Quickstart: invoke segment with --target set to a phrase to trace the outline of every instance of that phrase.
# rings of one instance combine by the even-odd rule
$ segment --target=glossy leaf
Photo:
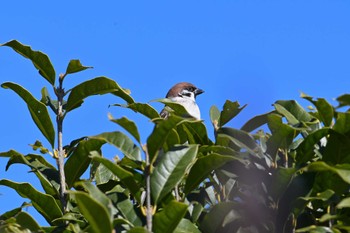
[[[156,203],[160,202],[165,196],[169,194],[172,190],[182,179],[187,169],[193,162],[197,154],[198,149],[198,145],[190,145],[186,146],[176,146],[162,156],[159,162],[151,175],[151,186],[153,201]]]
[[[338,132],[344,134],[348,133],[350,130],[350,113],[346,112],[345,113],[339,112],[337,114],[337,118],[335,124],[334,123],[333,129]]]
[[[53,87],[55,83],[55,75],[56,77],[55,71],[48,56],[40,51],[36,51],[32,50],[30,46],[27,46],[22,44],[16,40],[12,40],[8,42],[1,45],[2,46],[6,46],[10,47],[22,56],[31,60],[36,69],[38,69],[41,76],[43,76]]]
[[[209,145],[213,144],[210,140],[207,134],[207,130],[206,127],[202,121],[188,121],[181,125],[187,135],[188,143],[192,144]]]
[[[14,83],[8,82],[7,82],[0,85],[4,88],[8,88],[12,90],[18,94],[26,103],[29,110],[32,118],[38,128],[51,145],[54,148],[55,132],[54,127],[46,107],[44,104],[33,97],[30,92],[29,92],[25,89],[19,85]]]
[[[170,131],[176,127],[179,124],[186,121],[185,119],[175,116],[171,115],[165,120],[163,120],[156,124],[150,136],[148,137],[147,142],[147,149],[150,159],[151,162],[154,162],[157,156],[159,151],[162,147],[165,142],[168,135]]]
[[[82,105],[84,99],[90,96],[97,95],[101,95],[105,94],[110,93],[119,97],[123,99],[128,103],[133,103],[134,101],[127,91],[119,86],[116,82],[112,80],[105,77],[98,77],[93,79],[86,81],[74,87],[69,94],[65,110],[68,112]]]
[[[346,208],[350,208],[350,197],[349,197],[342,199],[338,204],[336,207],[339,209]]]
[[[125,156],[133,160],[141,161],[141,152],[139,147],[134,144],[134,143],[128,136],[121,132],[115,131],[117,132],[108,132],[93,136],[89,138],[100,140],[108,143],[116,147],[121,151],[122,151]]]
[[[38,232],[42,231],[41,227],[39,225],[31,215],[26,212],[20,212],[15,217],[16,219],[16,223],[20,225],[21,227],[29,230],[32,232]]]
[[[282,107],[283,107],[283,111],[280,111],[280,113],[286,117],[291,124],[298,123],[294,121],[296,120],[299,122],[308,122],[312,120],[312,116],[294,100],[279,100],[281,101],[276,101],[275,104],[277,104]]]
[[[208,175],[209,173],[227,163],[236,159],[232,156],[222,155],[214,153],[213,153],[206,156],[204,156],[198,159],[192,167],[187,178],[185,186],[184,191],[187,194],[197,187]]]
[[[120,104],[115,104],[110,106],[117,106],[131,109],[132,110],[145,116],[150,119],[160,118],[160,116],[158,112],[153,107],[148,104],[140,103],[131,103],[126,105]]]
[[[118,119],[114,119],[110,114],[109,116],[109,120],[115,123],[116,123],[122,127],[134,137],[137,141],[137,142],[141,144],[140,134],[139,133],[136,124],[132,121],[125,117],[120,118]]]
[[[176,228],[184,216],[186,212],[188,207],[186,204],[175,201],[170,201],[163,209],[163,210],[155,214],[153,220],[153,232],[156,233],[173,232]]]
[[[81,192],[71,192],[74,196],[80,211],[89,223],[89,225],[93,231],[94,232],[99,233],[112,232],[112,226],[111,217],[106,207],[105,207],[91,196],[85,193]]]
[[[35,209],[50,223],[55,219],[60,217],[62,216],[62,212],[56,200],[50,195],[45,194],[38,191],[34,188],[28,183],[16,183],[9,180],[2,179],[4,180],[0,180],[0,185],[8,186],[9,187],[13,189],[22,197],[30,199]]]
[[[169,107],[170,107],[169,111],[173,110],[177,116],[186,117],[192,117],[187,111],[184,106],[180,104],[175,102],[168,98],[164,98],[162,99],[152,100],[155,102],[159,102],[164,104]]]
[[[90,156],[92,151],[99,151],[102,146],[105,142],[102,140],[94,139],[90,139],[88,140],[84,140],[80,141],[80,142],[66,162],[64,167],[66,178],[66,182],[69,188],[73,186],[73,185],[87,169],[89,165],[91,160]]]
[[[66,74],[70,74],[82,71],[93,67],[89,66],[83,66],[80,61],[80,60],[73,59],[75,60],[70,60],[70,61],[67,67],[65,75]]]
[[[346,94],[342,95],[336,98],[336,99],[339,103],[338,109],[339,108],[345,106],[350,106],[350,94]]]
[[[116,204],[117,207],[120,212],[129,223],[132,227],[137,226],[142,226],[142,221],[138,214],[137,214],[135,206],[126,195],[124,198],[118,198],[118,202]]]
[[[240,105],[237,101],[233,102],[229,100],[226,100],[225,105],[224,103],[223,109],[220,115],[220,127],[224,126],[227,123],[233,118],[241,112],[246,106],[247,105],[240,107]]]
[[[116,164],[111,161],[101,157],[97,156],[92,156],[92,159],[101,163],[105,166],[111,171],[113,172],[113,174],[117,176],[120,180],[130,191],[136,198],[139,196],[139,186],[136,182],[133,174],[130,172],[126,170],[117,164]]]

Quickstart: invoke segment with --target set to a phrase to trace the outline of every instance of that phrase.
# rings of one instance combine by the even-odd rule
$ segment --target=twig
[[[147,230],[150,232],[152,232],[152,214],[151,195],[151,185],[150,183],[151,167],[149,159],[149,155],[146,146],[143,146],[143,149],[145,153],[146,161],[145,173],[146,187],[146,216]]]

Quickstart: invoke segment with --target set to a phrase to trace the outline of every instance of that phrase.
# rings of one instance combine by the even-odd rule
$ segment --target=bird
[[[196,97],[201,94],[205,91],[188,82],[180,82],[171,87],[166,95],[166,99],[167,98],[174,102],[182,105],[186,110],[190,117],[200,120],[201,116],[200,114],[200,110],[196,102]],[[169,115],[169,107],[165,107],[160,113],[161,117],[166,119]]]

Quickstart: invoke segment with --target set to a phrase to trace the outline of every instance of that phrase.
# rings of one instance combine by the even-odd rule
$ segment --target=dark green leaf
[[[197,160],[191,169],[187,178],[185,187],[183,191],[187,194],[194,189],[207,177],[209,173],[225,164],[226,163],[234,160],[236,159],[232,156],[227,156],[214,153],[209,155],[201,157]]]
[[[163,146],[170,131],[183,122],[187,121],[186,120],[182,118],[175,116],[169,116],[166,120],[162,120],[158,123],[154,127],[153,131],[147,140],[147,149],[151,163],[153,163],[155,160],[157,156],[159,151]]]
[[[345,134],[349,132],[350,130],[350,113],[346,112],[345,113],[339,112],[337,114],[337,118],[335,123],[333,127],[334,130],[340,133]]]
[[[112,232],[112,223],[110,219],[112,218],[109,213],[107,209],[100,203],[88,194],[81,192],[71,192],[74,196],[80,211],[87,220],[89,224],[93,231],[94,232],[98,233],[99,232],[104,233],[108,232]]]
[[[193,162],[197,154],[198,149],[198,145],[190,145],[186,146],[176,146],[169,151],[161,157],[160,161],[155,168],[151,176],[151,186],[153,201],[156,203],[160,202],[165,196],[169,194],[174,187],[181,181],[187,169]]]
[[[240,104],[237,101],[233,102],[229,100],[226,100],[225,105],[224,103],[223,109],[220,116],[220,127],[222,127],[223,126],[243,110],[246,106],[246,105],[240,108]]]
[[[153,232],[156,233],[173,232],[176,228],[181,220],[184,216],[186,212],[188,207],[186,204],[174,201],[171,201],[164,207],[162,211],[159,212],[154,215],[153,224]]]
[[[21,227],[29,230],[32,232],[38,232],[42,231],[42,230],[39,225],[31,215],[26,212],[21,212],[16,215],[16,223],[20,225]]]
[[[327,137],[329,133],[330,129],[328,128],[323,128],[309,134],[298,147],[297,149],[296,160],[298,164],[302,164],[307,162],[311,160],[315,153],[314,151],[315,145],[317,145],[323,137]]]
[[[115,146],[122,151],[124,155],[133,160],[141,161],[141,153],[140,148],[135,145],[134,143],[128,136],[121,132],[115,131],[117,132],[106,132],[95,136],[89,137],[92,139],[97,139],[111,144]]]
[[[26,46],[15,40],[13,40],[1,45],[2,46],[6,46],[10,47],[22,56],[31,60],[36,69],[38,69],[41,76],[42,76],[53,86],[55,82],[55,71],[48,56],[40,51],[36,51],[32,50],[30,46]]]
[[[92,159],[101,163],[113,172],[130,191],[137,199],[139,195],[139,185],[136,183],[134,175],[130,172],[126,170],[120,166],[104,158],[97,156],[92,156]]]
[[[336,99],[339,103],[338,109],[339,108],[345,106],[350,106],[350,94],[345,94],[343,95],[342,95],[336,98],[338,99]]]
[[[122,127],[126,130],[141,144],[140,134],[139,133],[136,124],[132,121],[125,117],[123,117],[119,119],[114,119],[110,114],[109,116],[109,120],[115,123],[116,123]]]
[[[83,66],[80,61],[81,60],[70,60],[69,64],[68,65],[66,70],[66,74],[70,74],[82,71],[93,67],[89,66]]]
[[[199,229],[195,226],[196,225],[189,220],[187,219],[182,219],[176,228],[173,233],[200,233]]]
[[[69,188],[73,186],[73,185],[87,169],[91,160],[90,156],[92,151],[99,151],[102,146],[105,142],[106,141],[95,139],[91,139],[87,140],[81,140],[77,147],[72,154],[68,159],[65,164],[64,168],[66,177],[66,182]]]
[[[132,103],[125,105],[119,104],[115,104],[111,106],[117,106],[131,109],[132,110],[145,116],[150,119],[160,118],[160,116],[158,112],[153,107],[148,104],[140,103]]]
[[[0,85],[4,88],[8,88],[12,90],[18,94],[26,103],[29,110],[32,118],[38,128],[49,142],[53,149],[54,145],[55,135],[55,131],[50,117],[47,109],[45,105],[44,104],[33,97],[30,92],[29,92],[25,89],[19,85],[14,83],[8,82],[7,82]]]
[[[337,206],[338,209],[345,208],[350,208],[350,197],[346,198],[345,198],[340,201]]]
[[[268,121],[268,115],[272,113],[273,112],[269,112],[261,115],[258,115],[254,117],[245,123],[241,128],[241,130],[248,132],[250,132],[267,123]]]
[[[187,135],[188,143],[192,144],[209,145],[213,143],[209,140],[208,134],[207,136],[207,131],[206,127],[202,121],[189,121],[182,124],[183,128]]]
[[[0,180],[0,185],[2,185],[10,187],[16,191],[22,197],[30,199],[35,209],[50,223],[55,219],[61,217],[62,217],[62,212],[56,200],[50,195],[45,194],[40,192],[35,189],[28,183],[16,183],[9,180],[2,179],[4,180]]]
[[[120,200],[119,198],[117,204],[117,207],[118,209],[124,217],[130,224],[128,225],[135,226],[142,226],[142,222],[135,209],[135,205],[131,202],[129,198],[125,196],[125,198]]]
[[[134,102],[133,98],[129,95],[128,91],[122,88],[114,81],[105,77],[98,77],[91,80],[86,81],[74,87],[69,94],[66,106],[66,111],[68,112],[82,105],[84,99],[90,96],[95,95],[101,95],[105,94],[110,93],[119,97],[126,101],[128,103],[132,103]]]
[[[311,102],[316,108],[318,112],[317,113],[318,116],[320,121],[323,122],[326,127],[332,126],[331,125],[334,115],[334,110],[332,106],[323,98],[319,98],[315,101],[313,98],[302,93],[301,97]]]
[[[279,202],[278,201],[284,193],[290,183],[292,179],[295,174],[296,170],[295,168],[288,168],[278,167],[274,172],[272,175],[270,186],[268,187],[269,193],[275,202]]]
[[[207,233],[218,232],[223,229],[225,217],[232,211],[234,211],[236,204],[232,202],[222,202],[215,205],[213,207],[208,214],[207,213],[200,224],[200,228],[203,233]]]
[[[148,231],[143,227],[135,227],[127,231],[127,233],[149,233],[149,231]]]
[[[350,164],[342,164],[334,166],[331,166],[321,161],[317,161],[309,164],[307,167],[306,167],[302,169],[306,171],[317,172],[323,172],[328,171],[336,174],[344,181],[349,184],[350,184]]]

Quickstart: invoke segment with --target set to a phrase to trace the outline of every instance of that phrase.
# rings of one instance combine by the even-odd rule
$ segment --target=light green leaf
[[[318,112],[317,111],[317,115],[320,121],[323,122],[326,127],[332,126],[331,125],[334,115],[334,110],[332,106],[323,98],[319,98],[315,101],[312,97],[308,96],[303,93],[302,92],[301,97],[311,102],[316,108]]]
[[[154,100],[151,102],[159,102],[164,104],[169,107],[170,107],[169,111],[173,110],[177,116],[185,117],[189,118],[188,117],[192,118],[193,116],[190,115],[187,111],[184,106],[168,98],[163,98],[161,99]]]
[[[329,165],[324,162],[320,161],[316,161],[311,163],[306,167],[302,169],[302,170],[314,172],[321,172],[328,171],[336,174],[347,183],[350,184],[350,164],[341,164],[334,166]]]
[[[187,178],[185,186],[184,191],[187,194],[197,187],[212,171],[220,167],[228,162],[235,160],[236,158],[232,156],[222,155],[214,153],[213,153],[206,156],[204,156],[198,159],[192,167]]]
[[[233,118],[241,112],[246,106],[247,105],[240,107],[240,105],[237,101],[233,102],[229,100],[226,100],[220,115],[220,127],[224,126],[227,123]]]
[[[92,139],[97,139],[108,143],[115,146],[122,151],[125,156],[133,160],[141,161],[141,153],[140,148],[136,145],[134,143],[128,136],[121,132],[115,131],[117,132],[107,132],[94,136],[88,137]]]
[[[84,173],[89,166],[91,159],[89,156],[91,155],[91,152],[100,150],[103,144],[105,144],[105,141],[96,139],[90,139],[88,140],[84,140],[80,141],[80,142],[66,162],[64,167],[66,178],[66,182],[69,188],[72,187],[75,181],[79,180],[80,176]]]
[[[350,122],[350,113],[346,112],[345,113],[341,112],[338,112],[337,114],[337,118],[335,124],[334,123],[333,129],[338,132],[344,134],[348,133],[350,130],[350,126],[349,128]]]
[[[83,66],[80,61],[81,60],[70,60],[69,64],[68,65],[66,70],[66,74],[70,74],[82,71],[93,67],[89,66]]]
[[[345,198],[340,201],[336,207],[339,209],[346,208],[350,208],[350,197],[346,198]]]
[[[13,189],[22,197],[30,199],[35,209],[51,224],[53,220],[57,218],[62,217],[62,212],[56,200],[50,195],[45,194],[38,191],[34,188],[28,183],[16,183],[9,180],[3,179],[4,180],[0,180],[0,185],[8,186],[9,187]]]
[[[136,124],[132,121],[125,117],[120,118],[118,119],[114,119],[109,113],[109,120],[115,123],[116,123],[122,127],[132,135],[137,141],[137,142],[141,144],[140,134],[139,133]]]
[[[156,233],[173,232],[176,228],[181,220],[184,216],[186,212],[188,207],[186,204],[175,201],[170,201],[163,209],[163,210],[159,212],[154,215],[153,224],[153,232]]]
[[[69,94],[65,110],[68,112],[82,105],[84,99],[90,96],[97,95],[101,95],[105,94],[110,93],[119,97],[123,99],[128,103],[133,103],[134,101],[132,97],[130,96],[128,91],[122,88],[114,81],[105,77],[99,77],[86,81],[74,87]]]
[[[132,227],[137,226],[141,226],[143,225],[142,221],[135,210],[136,209],[135,206],[126,195],[124,198],[118,198],[118,203],[117,201],[116,205],[118,209],[124,217],[124,219],[126,219]]]
[[[32,232],[38,232],[42,231],[41,227],[39,225],[31,215],[26,212],[21,212],[17,214],[15,218],[16,218],[16,223],[20,225],[21,227],[29,230]]]
[[[71,192],[71,194],[75,196],[76,201],[80,211],[87,220],[94,233],[103,233],[112,232],[113,227],[112,226],[111,216],[110,215],[106,207],[104,206],[96,200],[91,196],[85,193],[81,192]]]
[[[286,117],[288,121],[292,124],[295,124],[299,122],[309,122],[312,120],[312,116],[294,100],[281,100],[275,102],[275,106],[279,105],[279,107],[277,111]]]
[[[198,149],[198,145],[189,145],[185,146],[176,146],[162,156],[159,162],[151,175],[151,186],[153,201],[158,204],[165,196],[169,194],[174,187],[181,181],[187,169],[193,162],[197,154]]]
[[[267,123],[268,121],[268,115],[272,113],[273,112],[269,112],[264,114],[258,115],[256,116],[247,121],[241,128],[241,130],[248,132],[250,132],[254,130]]]
[[[210,112],[210,118],[213,125],[215,129],[218,129],[219,127],[220,116],[220,112],[218,108],[217,107],[213,105],[212,107],[211,105]]]
[[[54,146],[55,134],[55,132],[54,127],[45,104],[44,104],[33,97],[30,92],[29,92],[25,89],[19,85],[14,83],[8,82],[6,82],[1,85],[4,88],[8,88],[12,90],[18,94],[26,103],[29,110],[32,118],[38,128],[42,133],[51,145],[53,149]]]
[[[52,86],[54,86],[55,80],[55,71],[48,56],[40,51],[36,51],[32,50],[30,46],[27,46],[22,44],[16,40],[12,40],[8,42],[1,45],[0,46],[6,46],[10,47],[18,53],[24,57],[30,59],[35,67],[35,68],[39,70],[40,75],[44,77]]]

